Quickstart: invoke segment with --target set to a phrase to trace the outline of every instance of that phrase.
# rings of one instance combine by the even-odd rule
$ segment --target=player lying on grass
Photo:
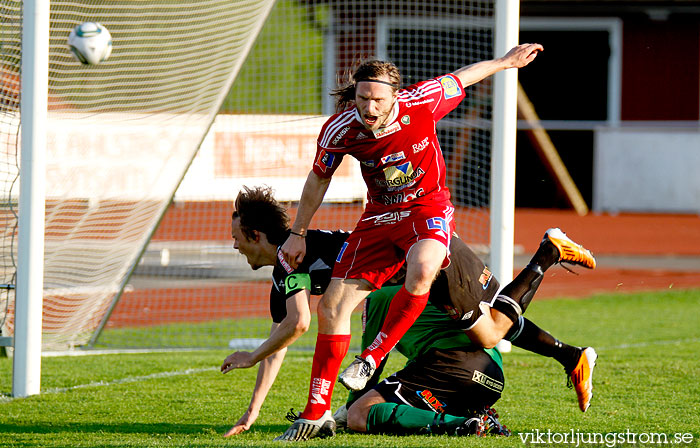
[[[595,267],[595,261],[589,251],[573,242],[558,229],[549,229],[527,267],[520,272],[516,278],[499,292],[498,282],[482,262],[459,237],[453,235],[450,246],[452,263],[441,271],[431,287],[429,303],[448,313],[457,328],[467,335],[469,343],[479,347],[492,348],[503,338],[510,340],[514,345],[541,355],[551,357],[561,363],[567,374],[569,384],[575,388],[580,409],[585,412],[589,406],[592,395],[592,372],[598,355],[592,347],[581,348],[563,343],[522,316],[543,278],[544,272],[555,263],[562,261],[591,268]],[[327,436],[330,428],[335,426],[333,417],[325,418],[321,424],[298,417],[292,426],[293,432],[289,430],[284,434],[290,438],[280,440],[302,440]],[[361,407],[362,411],[352,429],[359,430],[366,423],[369,410],[373,402],[368,398]],[[368,328],[362,338],[372,340],[372,330]],[[421,363],[421,369],[426,368],[427,363]],[[431,387],[425,381],[421,387]],[[374,378],[374,371],[367,377]],[[362,387],[367,390],[367,382]],[[376,394],[370,397],[377,398]]]
[[[414,324],[396,346],[396,350],[408,359],[406,366],[377,385],[377,380],[386,363],[385,358],[363,392],[351,391],[348,402],[333,415],[337,425],[359,432],[404,434],[421,433],[429,434],[474,435],[492,434],[509,436],[510,432],[499,420],[496,411],[491,407],[500,398],[504,385],[501,356],[496,348],[486,349],[473,345],[457,321],[450,318],[430,301]],[[398,287],[385,287],[371,293],[365,301],[364,314],[363,349],[370,345],[385,319],[389,304]]]
[[[310,322],[309,294],[322,294],[328,283],[338,253],[348,235],[344,232],[310,231],[307,237],[307,254],[302,264],[296,269],[291,269],[279,255],[279,246],[289,234],[289,218],[286,211],[274,198],[270,188],[244,188],[236,199],[232,220],[232,235],[235,249],[245,256],[251,267],[274,266],[270,305],[273,322],[269,338],[253,352],[239,351],[231,354],[224,361],[220,369],[225,373],[236,368],[248,368],[260,363],[257,380],[248,409],[225,436],[237,434],[250,428],[257,418],[261,407],[282,363],[288,346],[307,330]],[[487,305],[480,307],[481,296],[492,301],[499,285],[475,254],[458,238],[453,238],[457,256],[453,257],[453,269],[463,274],[453,275],[442,274],[434,286],[437,292],[433,295],[441,308],[447,307],[458,322],[464,324],[470,338],[474,343],[492,347],[512,326],[520,329],[510,336],[514,344],[542,355],[553,357],[563,364],[576,388],[582,410],[590,403],[591,376],[594,360],[590,356],[592,349],[583,350],[560,342],[527,320],[515,318],[521,325],[507,324],[497,311]],[[546,236],[538,251],[555,258],[546,267],[557,261],[570,261],[566,258],[555,255],[557,251],[568,253],[578,246],[567,238],[552,250],[550,239]],[[504,291],[513,290],[512,296],[532,294],[540,282],[520,274]],[[447,301],[445,297],[445,285],[449,287],[451,277],[455,289],[446,293],[456,296]],[[474,275],[467,273],[466,266],[470,266]],[[464,257],[464,262],[454,262]]]

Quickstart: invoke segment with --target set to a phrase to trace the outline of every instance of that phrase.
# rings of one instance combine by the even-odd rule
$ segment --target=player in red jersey
[[[525,67],[544,49],[538,44],[524,44],[515,47],[502,57],[465,66],[454,72],[401,89],[401,75],[394,64],[380,61],[367,61],[358,67],[349,83],[335,91],[339,111],[326,122],[320,132],[314,164],[305,184],[291,235],[280,249],[285,259],[294,268],[303,260],[305,253],[305,235],[311,220],[322,201],[333,174],[346,154],[359,160],[368,191],[368,203],[360,220],[338,255],[331,282],[318,305],[319,332],[312,366],[310,390],[307,405],[300,418],[277,440],[297,440],[305,437],[298,430],[300,425],[322,426],[332,417],[330,410],[332,392],[340,365],[349,348],[351,312],[371,290],[376,289],[395,274],[405,261],[407,269],[405,284],[393,298],[383,326],[373,343],[341,375],[340,380],[347,388],[361,390],[376,367],[415,321],[427,303],[430,287],[439,270],[449,264],[450,235],[454,229],[453,212],[449,191],[445,185],[445,164],[436,133],[436,123],[459,104],[465,95],[464,88],[505,69]]]

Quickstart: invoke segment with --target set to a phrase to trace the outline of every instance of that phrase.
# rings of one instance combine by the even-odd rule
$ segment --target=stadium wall
[[[638,152],[633,154],[635,159],[646,158],[643,164],[652,165],[659,159],[657,143],[669,136],[697,131],[700,125],[700,1],[658,1],[651,8],[648,2],[634,1],[605,2],[568,1],[521,1],[521,23],[536,20],[539,24],[570,23],[569,32],[561,27],[556,35],[547,27],[534,28],[521,26],[521,40],[543,42],[545,50],[536,63],[519,73],[520,80],[557,149],[587,203],[593,208],[600,210],[601,181],[596,160],[616,149],[603,147],[616,126],[623,128],[644,128],[654,138],[639,141]],[[696,213],[700,203],[692,183],[684,174],[681,164],[670,166],[667,160],[660,160],[658,171],[653,177],[644,172],[638,181],[631,177],[635,167],[628,165],[616,166],[615,170],[625,181],[623,190],[635,191],[635,182],[644,182],[645,188],[658,190],[645,204],[627,201],[604,205],[606,210]],[[532,208],[566,208],[566,203],[524,132],[519,132],[518,139],[516,206]],[[593,31],[582,35],[580,24],[597,20],[601,22],[613,20],[620,22],[619,48],[609,45],[605,36],[596,41]],[[700,147],[694,138],[673,137],[674,149],[667,154],[685,157],[687,161],[696,160]],[[619,91],[606,89],[606,78],[612,75],[608,61],[618,59]],[[675,199],[668,197],[668,190],[679,192],[689,186],[695,201],[673,204]],[[605,136],[596,135],[602,127],[607,132]],[[605,111],[618,110],[618,115],[612,116]]]

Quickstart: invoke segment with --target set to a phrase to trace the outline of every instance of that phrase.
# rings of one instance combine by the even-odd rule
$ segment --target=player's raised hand
[[[251,411],[249,408],[244,414],[232,428],[224,434],[224,437],[228,437],[239,434],[250,429],[250,428],[257,419],[258,415],[258,411]]]
[[[248,368],[254,366],[256,363],[253,357],[251,352],[239,351],[233,353],[226,357],[220,369],[223,374],[227,373],[232,370],[238,368]]]
[[[281,246],[280,251],[286,263],[290,265],[292,269],[296,269],[300,265],[304,258],[306,251],[306,245],[305,238],[295,234],[290,234],[290,235],[283,245]]]
[[[542,44],[530,43],[525,44],[521,44],[511,49],[503,58],[511,68],[520,68],[524,67],[534,60],[539,52],[544,50]]]

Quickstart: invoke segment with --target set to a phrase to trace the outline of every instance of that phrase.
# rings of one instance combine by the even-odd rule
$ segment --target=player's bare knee
[[[425,262],[421,263],[417,263],[413,266],[409,266],[405,286],[409,293],[419,295],[428,292],[437,275],[439,272],[439,268],[432,263]]]
[[[367,432],[367,421],[369,409],[359,405],[355,404],[348,409],[347,424],[348,428],[354,431],[361,432]]]
[[[322,298],[319,302],[317,307],[318,319],[320,320],[331,321],[336,318],[338,313],[337,304],[333,303],[330,303]]]
[[[337,318],[341,308],[342,303],[341,299],[343,295],[343,291],[342,287],[331,288],[329,284],[329,287],[322,297],[317,306],[318,316],[319,320],[331,321]]]
[[[421,282],[424,282],[429,288],[437,276],[439,269],[439,265],[431,262],[424,262],[419,264],[418,276]]]
[[[441,243],[433,240],[421,240],[410,248],[406,257],[407,271],[405,284],[407,290],[413,294],[422,294],[427,292],[440,271],[440,268],[447,254],[446,249]]]

